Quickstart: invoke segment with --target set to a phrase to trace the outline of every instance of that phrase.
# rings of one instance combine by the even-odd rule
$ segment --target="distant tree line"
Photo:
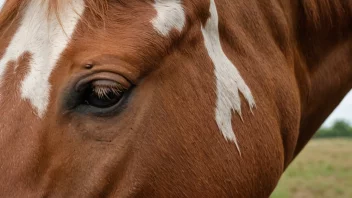
[[[347,122],[343,120],[337,120],[332,126],[328,128],[324,127],[320,128],[317,132],[314,137],[317,138],[324,138],[343,137],[348,137],[352,138],[352,126]]]

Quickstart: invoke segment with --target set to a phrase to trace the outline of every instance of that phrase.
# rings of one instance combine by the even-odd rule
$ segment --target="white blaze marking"
[[[161,35],[166,36],[167,36],[170,31],[174,28],[178,30],[180,32],[182,31],[185,24],[185,15],[184,10],[182,6],[181,0],[155,0],[155,1],[154,5],[153,5],[157,12],[157,16],[151,21],[156,31],[160,33]]]
[[[240,91],[248,102],[251,110],[255,106],[255,102],[250,90],[244,81],[239,72],[225,54],[222,48],[219,35],[218,24],[218,14],[214,0],[210,0],[210,11],[211,15],[206,24],[201,30],[204,38],[206,48],[215,68],[216,83],[217,89],[217,99],[215,112],[216,116],[216,121],[219,128],[226,140],[234,142],[239,152],[240,152],[238,142],[232,128],[232,112],[235,111],[242,117],[241,112],[241,104],[239,92]]]
[[[66,6],[60,14],[61,26],[56,17],[47,18],[48,0],[44,1],[32,0],[28,5],[19,28],[14,36],[5,53],[2,60],[0,60],[0,81],[6,66],[9,61],[14,61],[25,52],[29,52],[32,56],[29,65],[29,72],[25,77],[21,85],[21,93],[22,99],[28,99],[36,109],[39,116],[41,117],[44,115],[49,102],[50,88],[49,78],[61,54],[64,50],[69,42],[80,17],[84,10],[84,0],[73,0],[71,6]]]

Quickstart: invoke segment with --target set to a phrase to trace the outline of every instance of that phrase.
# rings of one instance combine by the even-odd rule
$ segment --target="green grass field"
[[[348,198],[352,198],[352,139],[313,139],[306,147],[285,172],[271,198]]]

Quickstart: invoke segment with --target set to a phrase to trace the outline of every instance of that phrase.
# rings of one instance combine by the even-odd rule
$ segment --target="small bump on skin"
[[[91,69],[95,66],[92,64],[85,64],[84,67],[86,69]]]

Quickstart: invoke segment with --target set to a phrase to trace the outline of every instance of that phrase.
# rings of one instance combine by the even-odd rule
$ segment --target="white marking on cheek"
[[[241,111],[241,102],[239,92],[240,91],[248,102],[251,110],[255,106],[255,102],[251,92],[241,76],[239,72],[225,54],[221,45],[218,27],[218,14],[214,0],[210,0],[210,11],[211,15],[206,24],[201,30],[203,35],[206,48],[215,68],[216,83],[217,91],[217,99],[215,112],[217,125],[222,133],[226,140],[234,142],[239,152],[240,152],[238,142],[232,127],[232,111],[236,111],[242,118]]]
[[[5,1],[4,0],[0,0],[0,13],[5,3]]]
[[[42,117],[45,113],[49,102],[50,90],[51,86],[49,80],[51,74],[61,54],[68,44],[82,13],[84,10],[84,0],[73,0],[71,5],[66,7],[60,14],[61,26],[56,17],[47,18],[48,1],[43,1],[46,3],[36,0],[32,0],[29,4],[26,10],[21,24],[8,47],[2,60],[0,60],[0,81],[8,61],[17,60],[17,58],[25,52],[29,52],[32,56],[29,65],[29,72],[25,77],[21,85],[21,95],[23,99],[28,99],[36,109],[39,116]]]
[[[155,0],[154,7],[157,12],[157,16],[150,22],[153,24],[155,30],[159,33],[164,36],[167,36],[172,29],[174,28],[178,30],[180,32],[182,31],[185,24],[185,15],[181,0]]]

